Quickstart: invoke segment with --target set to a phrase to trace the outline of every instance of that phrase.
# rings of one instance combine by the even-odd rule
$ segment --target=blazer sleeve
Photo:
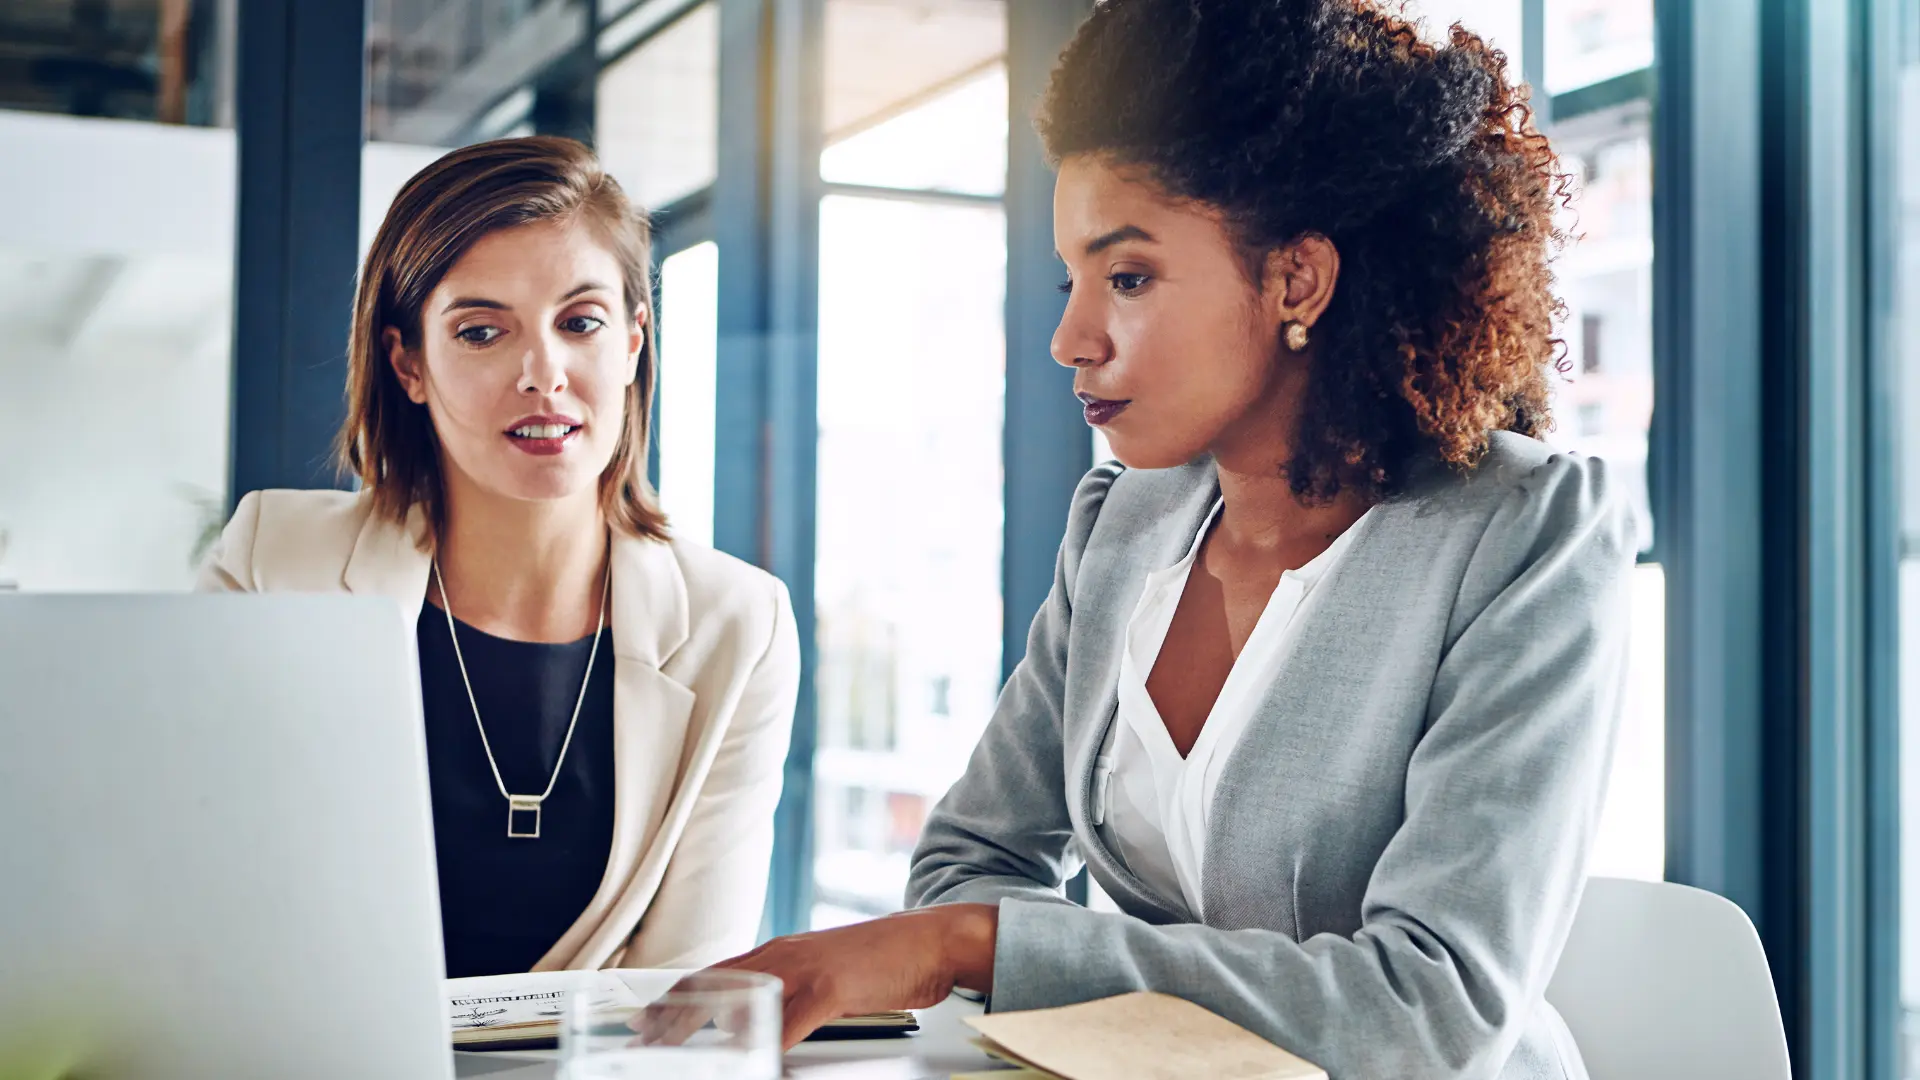
[[[774,839],[774,816],[780,796],[799,683],[799,645],[790,598],[785,585],[774,580],[774,614],[771,631],[733,709],[731,722],[659,887],[621,961],[623,967],[692,968],[707,966],[751,949],[759,935]]]
[[[1431,690],[1427,730],[1411,757],[1404,780],[1404,822],[1378,860],[1363,901],[1360,929],[1349,937],[1322,933],[1303,942],[1270,930],[1169,926],[1006,894],[1000,905],[992,1008],[1007,1011],[1062,1005],[1140,989],[1163,991],[1197,1002],[1326,1069],[1331,1077],[1488,1077],[1502,1069],[1546,989],[1577,908],[1608,769],[1624,673],[1631,529],[1599,461],[1558,457],[1535,469],[1502,498],[1461,585],[1463,624],[1442,657]],[[969,817],[967,826],[944,824],[939,846],[977,852],[972,859],[1011,873],[1026,865],[998,855],[1003,846],[1034,844],[1027,830],[1059,828],[1057,817],[1027,827]],[[963,804],[974,814],[999,785],[972,777],[963,783]],[[997,743],[986,760],[995,772],[1019,769],[1005,760],[1016,748]]]
[[[1105,496],[1123,467],[1110,462],[1085,475],[1075,491],[1050,593],[1031,624],[1026,653],[1005,686],[965,772],[930,814],[912,860],[905,902],[912,908],[942,903],[993,902],[1008,898],[1065,903],[1060,885],[1078,869],[1081,860],[1072,849],[1072,827],[1067,808],[1062,716],[1073,582]]]
[[[195,584],[195,592],[256,592],[252,575],[253,552],[259,525],[261,495],[258,491],[248,493],[240,501],[232,517],[202,563]]]

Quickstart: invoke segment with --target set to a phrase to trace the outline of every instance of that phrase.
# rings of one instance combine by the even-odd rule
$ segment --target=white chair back
[[[1570,1026],[1592,1080],[1696,1080],[1722,1077],[1741,1080],[1791,1080],[1784,1028],[1764,951],[1752,923],[1738,906],[1716,894],[1678,884],[1595,878],[1589,881],[1566,948],[1546,995]]]

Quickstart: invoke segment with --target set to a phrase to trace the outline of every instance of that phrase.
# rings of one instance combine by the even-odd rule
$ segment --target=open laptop
[[[413,629],[390,601],[344,596],[66,596],[0,593],[0,1075],[149,1078],[272,1077],[287,1080],[441,1080],[454,1075],[442,989],[443,962]]]

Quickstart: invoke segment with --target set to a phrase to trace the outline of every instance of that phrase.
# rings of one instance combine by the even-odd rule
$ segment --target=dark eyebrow
[[[456,298],[444,308],[442,314],[446,314],[459,309],[487,309],[504,311],[508,309],[506,305],[497,301],[481,298]]]
[[[482,298],[457,298],[444,307],[442,315],[461,309],[470,309],[509,310],[508,306],[500,302]],[[559,299],[563,303],[586,293],[596,291],[610,291],[610,287],[598,282],[588,281],[575,286]]]
[[[1154,243],[1155,238],[1140,227],[1133,225],[1125,225],[1100,236],[1089,242],[1085,247],[1085,253],[1091,256],[1127,240],[1137,240]]]

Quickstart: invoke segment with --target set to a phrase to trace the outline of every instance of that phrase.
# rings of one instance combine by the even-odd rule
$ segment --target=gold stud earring
[[[1284,340],[1286,345],[1291,351],[1298,352],[1304,351],[1308,347],[1309,341],[1309,331],[1305,325],[1297,321],[1289,321],[1286,325],[1284,331]]]

